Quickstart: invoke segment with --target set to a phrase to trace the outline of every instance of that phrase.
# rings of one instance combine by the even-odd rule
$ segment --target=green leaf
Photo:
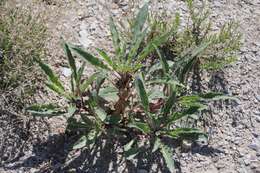
[[[155,139],[152,151],[152,153],[158,150],[161,146],[161,142],[159,138],[157,136],[156,139]]]
[[[104,121],[106,119],[107,115],[107,114],[102,108],[98,107],[96,109],[95,107],[95,112],[98,117],[99,117],[101,121]]]
[[[166,42],[171,35],[172,33],[172,31],[168,32],[163,34],[163,35],[156,37],[150,41],[147,45],[142,51],[139,56],[137,60],[137,63],[139,63],[143,61],[149,54],[155,50],[155,47],[153,46],[159,46]]]
[[[80,82],[82,78],[83,72],[85,68],[86,64],[86,62],[83,62],[81,66],[78,70],[77,73],[77,78],[76,83],[79,87],[80,83]]]
[[[77,109],[75,105],[70,105],[67,112],[66,117],[68,117],[68,118],[74,115]]]
[[[139,152],[138,148],[137,148],[133,146],[135,143],[136,142],[134,138],[133,140],[132,140],[125,145],[124,146],[124,154],[127,160],[132,160]]]
[[[121,122],[121,117],[119,116],[108,115],[106,119],[106,124],[110,124],[115,125]]]
[[[41,68],[45,73],[48,77],[48,78],[53,84],[54,85],[58,88],[59,88],[60,91],[64,91],[64,88],[59,79],[54,73],[48,65],[44,63],[40,60],[39,59],[35,59],[35,60],[39,65]]]
[[[172,88],[172,92],[168,99],[167,100],[162,110],[162,112],[164,115],[168,115],[171,111],[172,107],[176,104],[176,89],[174,85]]]
[[[147,123],[137,122],[133,122],[129,124],[128,123],[128,127],[133,128],[135,128],[139,130],[145,134],[149,134],[151,130],[148,124]]]
[[[125,145],[124,146],[124,151],[126,151],[130,150],[135,142],[135,139],[132,140]]]
[[[200,111],[206,107],[196,106],[192,106],[187,109],[185,109],[181,112],[174,113],[171,117],[169,117],[167,124],[168,122],[168,124],[176,121],[186,116],[192,115],[198,112],[199,111]]]
[[[199,97],[201,97],[201,98],[215,101],[220,100],[226,100],[228,99],[233,100],[237,100],[237,99],[236,97],[224,95],[223,93],[213,92],[208,92],[210,93],[200,94],[199,93]]]
[[[78,47],[72,46],[71,49],[77,53],[82,59],[97,67],[99,67],[103,69],[109,70],[109,69],[101,60],[94,56],[82,49]]]
[[[140,32],[142,32],[143,27],[147,19],[148,15],[148,3],[145,3],[144,5],[139,11],[136,18],[135,18],[133,26],[133,30],[132,31],[134,36],[134,40],[138,40],[136,39],[140,36]]]
[[[147,33],[147,29],[146,29],[142,32],[141,32],[134,42],[133,45],[133,47],[132,45],[128,55],[128,63],[129,63],[135,58],[138,53],[139,50],[141,46],[141,44],[144,40]]]
[[[148,92],[148,97],[150,102],[153,100],[161,98],[165,98],[163,91],[162,91],[158,89],[152,88],[151,91]]]
[[[149,110],[149,103],[147,94],[145,90],[143,82],[140,77],[136,77],[135,81],[135,85],[139,96],[141,100],[141,102],[143,106],[145,111],[148,112]]]
[[[87,144],[87,138],[84,134],[73,146],[74,151],[76,149],[80,149],[86,146]]]
[[[147,83],[150,84],[166,84],[174,86],[179,86],[184,88],[186,86],[182,84],[176,80],[170,79],[153,79],[155,80],[151,80]]]
[[[162,154],[164,158],[165,162],[167,166],[170,171],[171,172],[175,172],[175,166],[173,158],[173,155],[171,149],[167,146],[161,143],[161,146],[160,151]]]
[[[30,113],[34,115],[35,116],[50,117],[55,116],[59,116],[65,114],[65,111],[61,110],[58,106],[51,104],[44,104],[40,105],[36,104],[37,105],[33,105],[26,108],[25,110]]]
[[[109,24],[110,28],[110,30],[112,37],[113,43],[115,50],[116,54],[119,55],[120,55],[121,50],[120,45],[120,39],[118,31],[112,17],[110,16]]]
[[[46,86],[50,89],[58,94],[67,98],[68,99],[72,98],[66,94],[64,90],[53,83],[49,82],[50,83],[45,83]]]
[[[109,87],[101,88],[99,92],[99,96],[110,102],[115,102],[119,99],[118,94],[118,89],[112,86],[107,86]]]
[[[158,55],[160,59],[160,61],[162,65],[164,73],[165,74],[167,74],[169,71],[169,64],[167,62],[166,58],[163,56],[162,55],[160,51],[156,45],[154,45],[155,48]]]
[[[138,156],[139,150],[138,148],[133,148],[129,149],[129,150],[124,152],[124,154],[127,160],[130,160],[134,159],[134,158],[137,154]]]
[[[96,49],[101,57],[108,63],[108,66],[109,64],[111,68],[112,67],[113,69],[114,65],[112,59],[108,56],[106,52],[100,49],[96,48]]]
[[[96,79],[98,77],[99,73],[98,72],[93,74],[81,84],[80,89],[81,92],[85,92]]]
[[[190,137],[197,137],[199,135],[205,135],[205,133],[198,129],[192,128],[177,128],[175,129],[167,132],[166,135],[173,138],[177,138],[181,137],[185,138]]]
[[[74,79],[75,79],[76,82],[77,80],[77,70],[75,62],[75,59],[73,57],[68,45],[65,43],[64,44],[64,50],[68,59],[69,65],[72,70]]]
[[[76,131],[81,130],[87,131],[91,129],[93,125],[92,123],[88,123],[88,124],[83,121],[80,121],[80,122],[75,118],[72,116],[67,119],[67,124],[68,124],[66,128],[66,130]]]

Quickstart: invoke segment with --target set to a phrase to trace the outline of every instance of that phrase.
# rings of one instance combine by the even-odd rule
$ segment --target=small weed
[[[49,78],[46,84],[47,87],[67,100],[67,105],[63,107],[54,104],[34,105],[30,106],[26,110],[34,115],[43,117],[64,116],[67,120],[67,131],[77,131],[81,135],[79,139],[72,148],[79,149],[85,147],[91,148],[96,143],[96,139],[103,135],[117,140],[119,136],[125,138],[124,153],[125,157],[130,160],[142,152],[147,152],[147,146],[141,144],[143,140],[148,140],[152,152],[159,152],[164,159],[167,166],[172,173],[175,168],[172,150],[165,141],[169,139],[174,141],[179,140],[190,139],[207,138],[207,135],[199,129],[191,127],[182,123],[199,116],[201,111],[207,109],[207,102],[212,100],[229,99],[233,97],[224,96],[220,93],[209,92],[192,95],[187,94],[187,87],[185,82],[181,79],[180,74],[184,76],[191,69],[190,65],[190,61],[199,56],[209,45],[209,42],[200,44],[186,53],[186,49],[182,50],[188,63],[184,64],[170,59],[163,55],[161,48],[169,43],[177,33],[177,27],[168,28],[160,23],[156,23],[150,27],[148,19],[148,4],[145,4],[134,19],[130,21],[126,32],[119,32],[117,25],[110,17],[110,28],[114,49],[114,56],[109,56],[104,50],[96,49],[100,56],[96,57],[79,47],[64,43],[64,51],[68,59],[68,63],[72,72],[70,80],[70,90],[66,90],[59,78],[52,70],[49,66],[39,59],[34,59]],[[87,62],[96,68],[96,73],[94,73],[87,78],[83,77],[83,72]],[[74,53],[80,57],[84,62],[80,67],[76,66],[76,61]],[[153,53],[157,53],[158,57],[154,63],[149,63],[150,58]],[[179,26],[179,17],[176,16],[174,26]],[[175,72],[174,67],[181,69],[180,73]],[[160,25],[159,32],[155,32],[154,28],[158,28]]]

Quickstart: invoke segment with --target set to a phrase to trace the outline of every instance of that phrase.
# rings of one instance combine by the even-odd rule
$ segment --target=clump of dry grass
[[[22,102],[26,98],[34,94],[35,88],[35,84],[38,80],[40,75],[35,69],[34,62],[33,58],[40,58],[44,56],[45,52],[46,28],[43,23],[42,19],[40,15],[32,15],[32,10],[28,8],[22,7],[15,7],[14,5],[10,5],[8,1],[2,1],[0,5],[0,54],[0,89],[1,93],[11,93],[16,96],[14,100],[20,100]]]

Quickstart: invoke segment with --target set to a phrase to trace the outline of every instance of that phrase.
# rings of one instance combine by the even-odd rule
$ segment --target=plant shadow
[[[31,155],[22,161],[15,162],[12,164],[4,167],[7,170],[18,170],[22,169],[29,170],[32,168],[36,168],[38,173],[54,172],[61,173],[73,172],[80,173],[98,173],[121,172],[125,172],[134,173],[141,169],[146,170],[149,172],[169,172],[166,167],[162,160],[162,158],[159,153],[155,154],[148,154],[152,152],[147,150],[147,151],[138,155],[134,161],[130,161],[126,160],[123,154],[123,146],[116,140],[111,140],[102,138],[98,140],[94,146],[90,149],[75,150],[71,150],[72,143],[76,141],[74,135],[73,140],[65,134],[58,134],[51,136],[44,142],[39,141],[33,145],[33,150]]]

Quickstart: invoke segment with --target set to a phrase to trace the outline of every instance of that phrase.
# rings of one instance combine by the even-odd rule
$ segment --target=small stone
[[[256,143],[251,143],[248,147],[253,150],[258,151],[259,147]]]
[[[258,116],[256,116],[256,120],[259,124],[260,122],[260,117]]]
[[[260,101],[260,95],[256,95],[256,98],[259,103]]]
[[[245,159],[244,162],[246,166],[250,165],[250,160],[249,159]]]
[[[69,68],[65,68],[65,66],[62,70],[62,73],[65,77],[69,77],[72,73],[71,69]]]

